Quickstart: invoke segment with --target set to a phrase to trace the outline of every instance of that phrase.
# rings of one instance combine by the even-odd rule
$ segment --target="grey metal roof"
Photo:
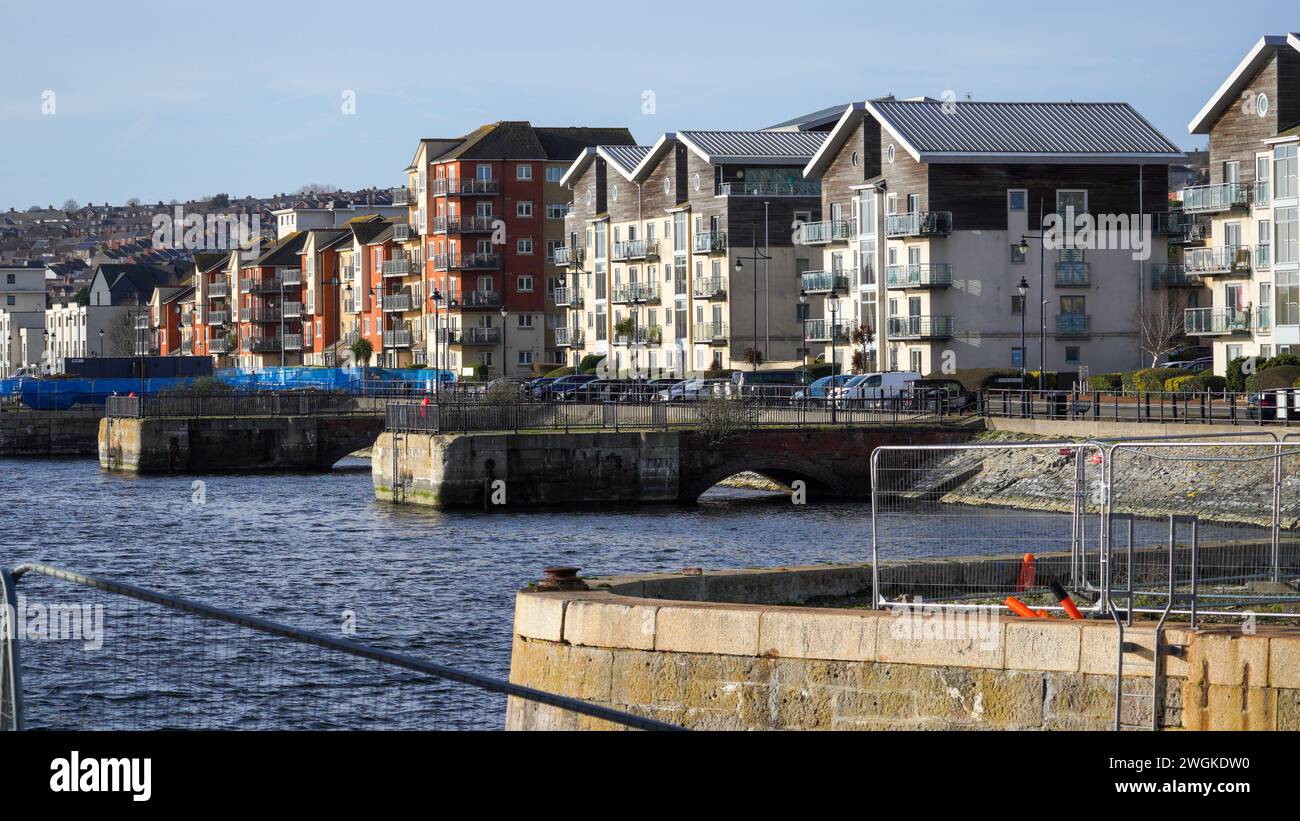
[[[779,131],[682,131],[677,134],[683,141],[703,154],[708,162],[741,161],[762,161],[792,163],[804,163],[812,156],[826,139],[826,132]]]
[[[610,160],[618,165],[624,176],[630,176],[639,163],[651,150],[651,146],[633,145],[602,145],[598,148]]]
[[[929,162],[950,155],[988,154],[993,155],[1153,156],[1167,155],[1171,159],[1181,158],[1183,152],[1126,103],[1063,103],[961,102],[882,100],[867,103],[894,133]]]
[[[838,120],[850,103],[845,102],[780,122],[767,127],[765,131],[793,130],[802,131],[828,124],[833,124]]]

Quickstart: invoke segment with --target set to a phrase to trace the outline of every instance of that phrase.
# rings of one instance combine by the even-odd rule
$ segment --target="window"
[[[1297,206],[1289,206],[1274,209],[1276,238],[1274,249],[1276,264],[1290,264],[1300,261],[1300,255],[1298,245],[1297,222]]]
[[[1080,348],[1076,346],[1067,346],[1065,349],[1065,359],[1067,363],[1079,363],[1080,359]]]
[[[522,350],[518,352],[518,364],[521,366],[531,366],[533,360],[532,351],[526,350]]]
[[[1087,212],[1087,191],[1078,189],[1063,189],[1057,191],[1057,211],[1064,215],[1071,209],[1077,216]]]
[[[517,253],[523,255],[529,255],[533,254],[533,239],[519,239],[517,242]]]
[[[1026,210],[1027,191],[1023,190],[1018,190],[1014,189],[1008,191],[1008,210],[1014,212],[1022,212]]]
[[[517,217],[533,217],[533,205],[531,201],[520,201],[516,203],[516,213]]]
[[[918,349],[912,349],[909,353],[910,368],[909,369],[914,372],[921,372],[922,368],[922,351]]]
[[[1010,262],[1013,264],[1021,264],[1025,263],[1026,256],[1024,251],[1020,247],[1019,243],[1012,243],[1010,246]]]
[[[567,207],[564,203],[548,203],[546,206],[546,219],[556,219],[560,220],[565,219]]]
[[[565,169],[561,167],[548,167],[545,171],[545,178],[547,182],[559,183],[563,177]]]
[[[16,305],[16,297],[13,295],[6,295],[6,303],[8,306],[12,306]]]
[[[1234,160],[1224,162],[1222,167],[1223,173],[1223,183],[1235,184],[1240,182],[1240,161]]]
[[[478,164],[476,167],[476,179],[481,180],[491,180],[493,177],[492,166],[489,164]]]
[[[531,275],[520,275],[517,280],[517,292],[532,292],[534,289],[534,277]]]
[[[533,180],[533,166],[530,164],[516,164],[516,180],[524,181]]]
[[[1274,150],[1274,180],[1275,188],[1274,197],[1279,198],[1293,198],[1297,196],[1297,144],[1278,145]]]
[[[520,329],[531,329],[533,326],[533,322],[534,318],[532,314],[523,313],[525,314],[519,314],[517,318],[518,319],[517,324]]]

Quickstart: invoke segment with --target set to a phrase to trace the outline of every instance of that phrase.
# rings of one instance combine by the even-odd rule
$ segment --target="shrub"
[[[233,392],[233,388],[222,380],[209,376],[203,376],[193,379],[188,385],[175,386],[159,391],[160,395],[179,396],[193,396],[200,397],[226,395]]]
[[[574,374],[574,368],[570,366],[563,367],[557,368],[545,374],[546,377],[553,378],[558,378],[560,377]]]
[[[1296,378],[1298,379],[1292,384],[1292,387],[1296,388],[1300,388],[1300,378]]]
[[[1262,370],[1246,378],[1245,383],[1246,391],[1251,392],[1262,390],[1271,390],[1291,387],[1296,380],[1300,378],[1300,366],[1292,365],[1282,365]]]
[[[1226,381],[1225,377],[1219,376],[1207,371],[1199,375],[1206,386],[1207,390],[1222,394],[1226,389]]]
[[[1258,368],[1260,371],[1277,367],[1290,366],[1296,366],[1300,367],[1300,357],[1293,354],[1283,353],[1275,356],[1258,364]]]
[[[1088,382],[1091,389],[1101,391],[1118,391],[1123,389],[1123,373],[1104,373],[1090,376]]]
[[[1148,368],[1125,373],[1123,377],[1123,389],[1127,392],[1160,392],[1164,390],[1166,381],[1173,378],[1188,375],[1185,370],[1174,368]]]
[[[1191,394],[1202,393],[1206,391],[1206,384],[1201,377],[1194,375],[1185,375],[1171,378],[1165,381],[1164,388],[1166,392],[1178,394]]]
[[[1042,386],[1043,390],[1055,390],[1058,386],[1058,374],[1055,372],[1043,372]],[[1029,371],[1026,375],[1026,388],[1038,389],[1039,384],[1039,371]]]
[[[953,374],[953,378],[958,379],[966,390],[977,391],[987,389],[995,379],[1013,379],[1018,380],[1020,376],[1020,371],[1016,369],[986,368],[973,368],[971,369],[959,369]],[[1036,387],[1036,380],[1031,383]],[[1007,387],[1015,387],[1013,384]]]
[[[722,379],[729,378],[733,371],[719,366],[711,365],[704,373],[705,379]]]
[[[597,366],[605,359],[604,355],[588,354],[583,356],[577,367],[580,373],[586,373],[594,371]]]
[[[1227,388],[1228,392],[1239,393],[1244,391],[1247,375],[1245,371],[1245,364],[1248,358],[1242,357],[1238,357],[1230,361],[1227,366],[1225,374]]]
[[[832,365],[828,362],[819,362],[809,366],[806,370],[812,380],[832,375]],[[837,370],[842,369],[843,362],[836,361]]]

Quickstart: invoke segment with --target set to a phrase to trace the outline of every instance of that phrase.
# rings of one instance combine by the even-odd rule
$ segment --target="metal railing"
[[[93,652],[78,641],[27,637],[24,625],[5,624],[0,634],[0,730],[43,729],[107,730],[204,729],[416,729],[504,726],[506,697],[556,710],[565,722],[584,717],[618,727],[648,730],[676,730],[681,728],[586,701],[526,687],[402,653],[312,631],[116,581],[40,564],[23,564],[11,571],[0,570],[0,609],[6,619],[21,603],[18,594],[77,615],[97,612],[112,628]]]
[[[393,294],[383,295],[381,299],[382,306],[382,310],[386,312],[400,312],[412,310],[413,302],[411,293]]]
[[[1250,204],[1250,186],[1238,183],[1223,183],[1189,187],[1182,190],[1183,210],[1189,213],[1208,213],[1243,208]]]
[[[301,392],[267,392],[208,396],[159,395],[139,396],[111,396],[107,398],[105,413],[109,418],[148,418],[255,417],[376,415],[383,412],[383,399],[336,394]]]
[[[612,259],[616,261],[653,258],[658,257],[658,241],[641,239],[622,241],[613,243],[612,250]]]
[[[1200,275],[1250,274],[1252,267],[1252,247],[1245,245],[1223,246],[1188,250],[1185,254],[1185,265],[1188,273]]]
[[[1279,409],[1276,405],[1258,405],[1256,394],[1227,392],[1201,392],[1191,393],[1100,391],[1086,389],[1046,391],[1006,389],[989,389],[981,394],[980,411],[987,417],[1083,421],[1242,425],[1278,424],[1283,425],[1300,425],[1300,406]]]
[[[465,179],[436,178],[430,181],[432,193],[437,196],[454,195],[493,195],[499,193],[499,182],[495,179],[483,179],[477,178]]]
[[[725,251],[727,247],[727,235],[725,231],[701,231],[694,234],[692,240],[692,250],[696,253],[715,253]]]
[[[851,330],[851,323],[847,320],[812,319],[804,320],[804,340],[815,342],[827,342],[832,341],[832,331],[834,342],[848,342]]]
[[[712,275],[694,279],[693,284],[693,296],[698,298],[719,299],[726,297],[728,281],[726,277],[721,275],[713,276]]]
[[[216,282],[208,283],[207,288],[208,298],[225,298],[229,296],[230,290],[229,282]]]
[[[1238,309],[1210,308],[1185,308],[1185,332],[1189,335],[1225,335],[1237,333],[1249,333],[1255,325],[1255,318],[1250,310]]]
[[[949,235],[952,230],[952,213],[945,211],[937,212],[916,212],[886,216],[886,235],[891,237],[910,236]]]
[[[384,277],[403,277],[411,275],[418,272],[411,260],[407,258],[398,258],[384,261],[381,266],[381,275]]]
[[[899,289],[916,288],[949,287],[952,283],[952,265],[947,263],[915,263],[903,265],[891,265],[886,268],[886,287]]]
[[[944,339],[951,338],[954,332],[954,318],[950,316],[926,316],[894,316],[887,319],[887,335],[894,339]]]
[[[559,347],[568,347],[579,346],[583,344],[583,329],[579,328],[557,327],[554,331],[555,344]]]
[[[649,303],[659,303],[659,284],[655,282],[633,282],[631,283],[618,283],[613,286],[611,300],[616,303],[644,302]]]
[[[696,341],[705,342],[712,344],[722,344],[726,342],[728,338],[728,329],[726,321],[712,322],[698,323],[695,327],[695,332],[694,337]]]
[[[1185,266],[1178,264],[1155,263],[1151,265],[1151,277],[1152,287],[1200,287],[1203,283],[1199,280],[1188,275]]]
[[[804,272],[801,276],[801,289],[808,293],[822,293],[834,290],[842,292],[847,292],[851,285],[849,276],[843,270],[829,271],[816,270]]]
[[[847,241],[857,234],[857,221],[853,219],[842,219],[803,223],[801,230],[801,237],[804,244],[817,244]]]
[[[412,331],[403,329],[383,331],[382,342],[384,348],[407,348],[411,346],[413,336]]]
[[[820,180],[791,180],[783,182],[749,182],[741,181],[720,183],[717,189],[717,195],[722,196],[820,196],[822,188]]]

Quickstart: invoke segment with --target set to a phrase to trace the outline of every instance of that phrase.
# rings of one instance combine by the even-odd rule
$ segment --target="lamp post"
[[[638,284],[634,282],[630,284],[630,295],[631,315],[633,323],[629,343],[629,347],[632,359],[635,380],[640,378],[639,367],[639,349],[638,344],[639,313],[640,305],[644,300]]]
[[[52,371],[52,350],[50,344],[50,334],[47,328],[43,333],[43,342],[45,365],[45,369],[47,374]]]
[[[806,332],[805,331],[802,348],[804,352],[803,359],[804,370],[807,371],[807,352],[808,350]],[[801,306],[806,306],[808,299],[807,293],[805,289],[801,288],[799,296],[799,302]]]
[[[441,332],[439,306],[444,297],[435,285],[429,298],[433,305],[434,311],[434,359],[435,383],[435,398],[440,398],[441,372]]]
[[[500,310],[500,315],[502,319],[502,363],[501,370],[502,376],[507,375],[507,323],[508,311],[503,301],[503,304]]]
[[[760,252],[757,247],[757,230],[755,225],[752,231],[752,254],[744,257],[738,256],[734,266],[735,273],[739,274],[744,270],[743,260],[748,259],[755,263],[753,278],[753,333],[751,365],[751,370],[757,370],[759,356],[757,344],[757,261],[769,261],[773,258],[765,252]]]
[[[104,358],[104,343],[105,333],[102,328],[98,330],[98,335],[100,347],[100,358]]]
[[[831,316],[831,322],[829,330],[832,357],[831,358],[831,384],[836,384],[836,337],[837,319],[839,307],[839,296],[832,281],[832,287],[826,297],[826,305],[827,311]],[[836,423],[837,402],[832,402],[832,424]]]
[[[1021,387],[1023,387],[1026,370],[1026,324],[1027,304],[1026,299],[1029,287],[1027,280],[1023,275],[1017,287],[1018,293],[1021,299],[1021,344],[1020,348],[1021,358]]]
[[[1029,248],[1028,240],[1035,239],[1040,240],[1040,364],[1038,382],[1038,388],[1040,392],[1044,389],[1045,370],[1046,328],[1045,269],[1045,236],[1042,232],[1036,235],[1029,234],[1023,235],[1018,247],[1022,255],[1026,254]],[[1040,196],[1040,232],[1044,221],[1043,201]]]

